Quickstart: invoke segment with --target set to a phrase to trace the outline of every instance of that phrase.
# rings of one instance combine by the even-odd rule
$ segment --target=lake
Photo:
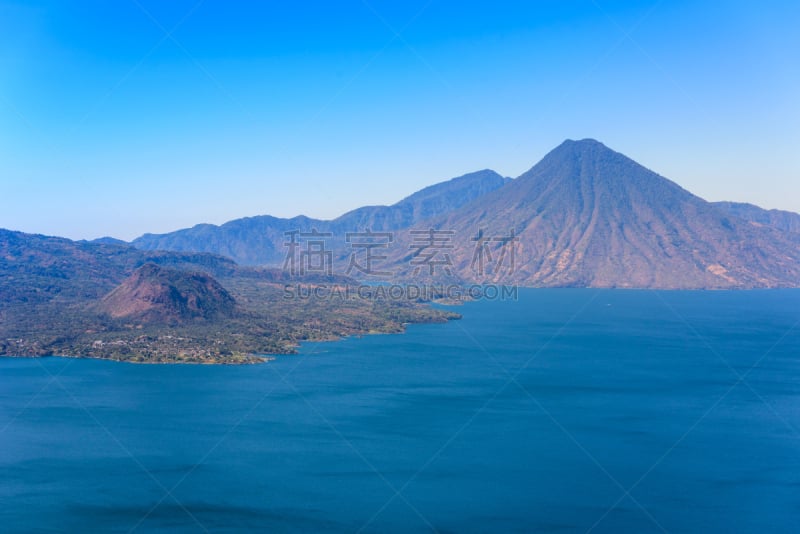
[[[413,325],[405,335],[383,335],[304,345],[299,353],[257,366],[141,365],[64,358],[0,359],[0,532],[241,532],[255,530],[275,532],[792,532],[800,520],[800,291],[692,292],[520,289],[518,301],[476,301],[457,308],[465,318],[442,325]]]

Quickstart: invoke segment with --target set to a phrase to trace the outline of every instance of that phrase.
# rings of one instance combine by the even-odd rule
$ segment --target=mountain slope
[[[774,209],[768,210],[759,207],[752,204],[724,201],[720,202],[713,202],[712,204],[727,213],[745,220],[757,226],[770,226],[785,232],[800,233],[800,214],[788,211]]]
[[[209,254],[139,250],[129,245],[77,242],[62,238],[0,230],[0,356],[26,356],[59,355],[153,362],[245,363],[264,360],[255,354],[292,352],[299,341],[335,339],[341,336],[377,332],[401,332],[407,323],[445,321],[458,315],[407,302],[384,302],[346,290],[341,298],[304,298],[298,288],[291,296],[286,293],[287,284],[306,287],[343,288],[354,285],[352,278],[314,274],[295,277],[276,269],[238,267],[231,259]]]
[[[249,217],[230,221],[220,226],[205,224],[165,234],[145,234],[131,243],[139,249],[209,252],[229,257],[243,265],[281,265],[286,255],[285,232],[297,230],[306,231],[333,232],[340,246],[345,233],[370,229],[374,231],[391,231],[406,228],[426,218],[442,215],[473,201],[481,196],[506,184],[509,180],[492,171],[486,170],[466,175],[428,187],[390,206],[372,206],[359,208],[330,221],[325,221],[301,216],[289,219],[266,216]]]
[[[23,233],[0,229],[0,308],[10,303],[21,302],[32,304],[57,299],[65,301],[99,298],[112,289],[137,268],[148,263],[186,270],[206,272],[216,277],[232,275],[238,268],[233,261],[222,256],[200,253],[182,253],[158,251],[145,252],[128,245],[123,245],[74,241],[64,238]]]
[[[336,233],[359,231],[369,228],[373,231],[393,231],[406,228],[424,220],[446,214],[484,195],[501,187],[511,180],[489,169],[468,174],[427,187],[390,206],[367,206],[349,212],[332,221],[329,228]]]
[[[148,263],[138,269],[102,299],[97,307],[97,311],[108,314],[113,318],[130,318],[142,322],[179,323],[194,319],[203,319],[210,320],[231,317],[234,312],[236,303],[233,297],[213,278],[205,273],[183,271],[161,267],[152,263]]]
[[[769,228],[758,228],[721,210],[595,140],[565,141],[533,168],[503,188],[483,196],[479,201],[423,225],[453,231],[453,272],[461,278],[476,281],[500,280],[535,286],[566,286],[676,288],[718,288],[800,286],[800,237]],[[487,263],[482,274],[475,263],[476,236],[482,228],[485,236],[508,236],[512,230],[516,233],[514,273],[508,273],[509,253],[504,268],[494,269]],[[407,255],[393,258],[401,272],[410,275]],[[495,259],[500,258],[502,242],[488,242],[487,249]]]
[[[302,216],[286,219],[269,216],[257,216],[233,220],[219,226],[208,224],[203,224],[165,234],[145,234],[131,242],[136,247],[143,250],[197,251],[218,254],[234,259],[238,263],[244,265],[267,265],[280,263],[285,255],[284,243],[286,239],[285,232],[301,229],[317,228],[321,231],[328,226],[328,222]]]

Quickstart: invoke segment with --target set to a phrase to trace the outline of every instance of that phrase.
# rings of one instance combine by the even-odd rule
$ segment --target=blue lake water
[[[465,319],[442,325],[413,325],[405,335],[375,336],[302,346],[302,353],[257,366],[151,366],[66,358],[0,359],[0,532],[232,532],[256,530],[275,532],[796,532],[800,509],[800,291],[684,292],[567,290],[521,290],[517,302],[474,302],[459,308]]]

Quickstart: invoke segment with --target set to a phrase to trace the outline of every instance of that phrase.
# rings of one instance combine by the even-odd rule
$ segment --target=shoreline
[[[450,317],[443,321],[406,322],[401,324],[401,329],[397,331],[384,331],[374,330],[363,332],[344,334],[323,339],[309,339],[293,342],[287,345],[290,350],[285,352],[263,353],[252,353],[232,356],[233,361],[228,361],[211,357],[210,361],[202,360],[140,360],[132,358],[126,359],[88,355],[51,354],[35,355],[22,355],[0,354],[0,358],[17,359],[60,358],[78,360],[78,359],[108,361],[120,363],[143,365],[213,365],[240,366],[265,364],[274,361],[280,356],[287,356],[301,354],[298,350],[303,344],[312,343],[327,343],[341,341],[349,338],[379,335],[401,335],[406,333],[408,325],[421,324],[444,324],[453,320],[459,320],[461,317],[459,313],[457,317]]]

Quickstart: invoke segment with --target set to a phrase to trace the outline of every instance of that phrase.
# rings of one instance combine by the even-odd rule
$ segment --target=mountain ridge
[[[750,203],[726,201],[719,201],[712,204],[729,214],[745,220],[755,225],[768,226],[787,232],[800,233],[800,214],[791,211],[774,209],[765,209]]]
[[[754,206],[734,203],[711,203],[594,139],[566,140],[516,179],[505,178],[489,169],[470,173],[423,189],[390,206],[365,206],[326,221],[303,216],[286,219],[266,215],[236,219],[219,226],[205,224],[163,235],[146,234],[133,242],[142,249],[199,250],[237,259],[247,264],[262,264],[280,267],[289,256],[287,232],[318,230],[338,271],[370,280],[370,272],[353,270],[353,255],[358,251],[346,237],[348,232],[385,232],[391,242],[375,249],[396,277],[407,280],[420,271],[419,253],[430,254],[429,247],[420,247],[415,239],[435,228],[445,231],[458,247],[452,253],[447,280],[466,283],[507,282],[529,286],[628,287],[676,289],[707,288],[794,287],[800,285],[800,233],[792,231],[796,214],[763,210]],[[513,242],[516,263],[514,272],[503,274],[491,267],[477,270],[475,244],[482,235],[487,257],[502,254],[498,244],[505,234]]]
[[[332,220],[313,219],[302,215],[287,219],[266,215],[238,218],[220,225],[202,224],[164,234],[145,234],[130,242],[136,247],[145,250],[169,250],[206,252],[224,255],[243,265],[276,265],[283,261],[286,251],[284,244],[286,240],[285,232],[297,230],[308,231],[312,229],[335,234],[341,246],[344,233],[368,230],[379,232],[406,228],[426,218],[455,209],[478,198],[483,194],[503,186],[510,180],[493,171],[487,169],[464,175],[426,187],[389,206],[366,206],[347,212]]]

